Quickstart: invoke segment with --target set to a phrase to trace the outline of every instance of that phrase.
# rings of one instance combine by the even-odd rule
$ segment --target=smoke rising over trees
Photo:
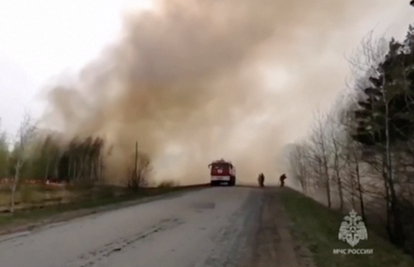
[[[291,138],[303,135],[311,116],[296,111],[300,108],[311,110],[321,101],[321,95],[327,96],[324,104],[328,103],[334,95],[332,88],[339,87],[341,78],[335,70],[327,70],[323,58],[327,58],[333,51],[322,49],[336,34],[349,28],[349,22],[355,9],[369,7],[370,1],[333,2],[328,0],[320,0],[315,2],[258,0],[193,1],[174,0],[170,1],[156,1],[156,9],[139,15],[132,14],[125,19],[122,37],[116,44],[102,52],[102,56],[90,64],[70,83],[59,84],[48,93],[50,111],[44,118],[48,125],[57,126],[70,141],[74,137],[99,136],[113,146],[110,156],[104,158],[107,179],[118,179],[126,174],[125,158],[133,153],[135,141],[139,141],[142,150],[149,154],[154,165],[154,177],[158,179],[174,178],[184,183],[205,181],[201,173],[206,173],[206,162],[222,157],[230,159],[240,167],[241,180],[252,181],[261,170],[277,177],[275,166],[275,153]],[[262,71],[275,63],[283,65],[292,83],[281,92],[269,90],[264,83]],[[170,148],[175,148],[177,156],[173,169],[164,169],[160,162]],[[327,78],[323,82],[316,79],[315,72],[324,69]],[[344,50],[343,45],[333,46],[340,55]],[[287,99],[296,99],[291,104]],[[319,63],[315,63],[316,53]]]
[[[375,0],[334,1],[330,0],[305,1],[299,0],[214,0],[208,1],[158,0],[155,10],[126,17],[121,38],[81,71],[77,76],[57,82],[47,93],[49,107],[41,123],[58,131],[52,134],[37,132],[36,141],[30,144],[31,158],[19,168],[20,178],[57,179],[72,182],[100,182],[121,184],[136,188],[146,183],[144,177],[152,173],[154,179],[176,179],[183,183],[205,182],[208,173],[207,164],[212,160],[223,157],[235,163],[241,181],[255,181],[258,173],[264,172],[270,181],[285,171],[281,159],[274,156],[289,142],[305,135],[316,106],[326,106],[333,101],[337,89],[343,87],[343,53],[357,34],[351,34],[368,16],[383,7]],[[323,110],[319,112],[309,138],[292,146],[289,176],[297,179],[304,192],[317,195],[330,206],[344,210],[351,206],[360,210],[364,218],[372,217],[375,211],[380,211],[388,235],[396,244],[406,247],[411,242],[407,215],[413,204],[411,186],[407,186],[411,176],[412,156],[411,97],[412,28],[402,43],[394,41],[388,45],[365,43],[352,67],[356,75],[352,93],[341,99],[341,107],[326,115]],[[15,175],[16,151],[9,152],[5,136],[0,134],[0,174],[6,176]],[[178,158],[168,169],[163,169],[162,158],[172,150]],[[277,79],[273,89],[264,80],[263,69],[270,69]]]

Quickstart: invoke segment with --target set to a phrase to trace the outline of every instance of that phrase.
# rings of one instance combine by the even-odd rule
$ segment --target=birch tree
[[[300,184],[302,190],[305,194],[309,194],[309,189],[310,183],[309,181],[311,173],[309,172],[308,161],[308,156],[309,150],[305,143],[301,143],[299,144],[294,144],[288,156],[289,167],[291,172],[294,176],[294,178],[298,180]]]
[[[331,186],[331,177],[329,169],[329,165],[330,149],[325,129],[326,123],[326,116],[322,115],[323,114],[317,111],[315,118],[316,123],[312,129],[312,135],[309,141],[312,143],[313,151],[310,156],[311,160],[315,166],[314,171],[318,173],[318,177],[322,186],[323,186],[326,194],[326,198],[328,207],[332,207]]]
[[[10,212],[14,214],[15,208],[15,200],[16,192],[18,185],[20,181],[22,168],[26,161],[27,161],[28,155],[27,156],[29,143],[33,137],[36,128],[30,115],[26,110],[23,117],[23,119],[17,133],[17,139],[15,143],[14,152],[15,153],[14,174],[13,181],[11,187],[11,197]]]

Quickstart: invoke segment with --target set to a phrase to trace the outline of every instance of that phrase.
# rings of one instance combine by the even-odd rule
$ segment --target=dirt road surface
[[[294,267],[299,266],[292,239],[288,230],[288,221],[277,198],[277,189],[266,189],[234,187],[217,187],[192,192],[135,206],[81,218],[57,225],[45,227],[7,240],[0,241],[0,266],[9,267],[113,267],[129,267],[133,266],[146,267],[219,267],[225,266],[258,267]]]

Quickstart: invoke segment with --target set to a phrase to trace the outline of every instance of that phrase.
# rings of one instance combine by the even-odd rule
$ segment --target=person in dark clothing
[[[284,174],[280,176],[280,186],[283,187],[284,187],[285,182],[284,182],[287,177],[286,178],[286,174]]]
[[[258,178],[258,182],[260,187],[264,187],[264,184],[265,178],[263,173],[260,173]]]

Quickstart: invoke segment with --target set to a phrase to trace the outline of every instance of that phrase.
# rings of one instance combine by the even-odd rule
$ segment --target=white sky
[[[149,8],[152,0],[0,0],[0,108],[1,128],[14,133],[20,122],[24,109],[28,107],[35,117],[42,112],[42,106],[37,102],[36,97],[41,87],[51,76],[59,74],[64,71],[74,72],[93,58],[97,56],[103,46],[115,38],[120,29],[122,12],[126,10],[139,7]],[[395,25],[395,21],[405,21],[398,27],[401,32],[406,31],[407,16],[413,13],[414,9],[410,10],[407,0],[377,0],[382,3],[389,2],[390,8],[386,14],[379,14],[374,18],[368,18],[367,28],[363,29],[365,33],[376,27],[378,23],[385,25]],[[275,76],[269,75],[269,82],[274,83]],[[280,85],[280,76],[277,81]],[[382,18],[387,18],[385,22]]]
[[[14,132],[18,127],[25,108],[27,108],[36,116],[41,113],[42,107],[37,100],[39,89],[51,76],[57,75],[65,71],[73,72],[98,55],[102,47],[115,38],[120,29],[122,13],[127,10],[134,8],[148,8],[152,3],[148,0],[0,0],[0,108],[1,128]]]

